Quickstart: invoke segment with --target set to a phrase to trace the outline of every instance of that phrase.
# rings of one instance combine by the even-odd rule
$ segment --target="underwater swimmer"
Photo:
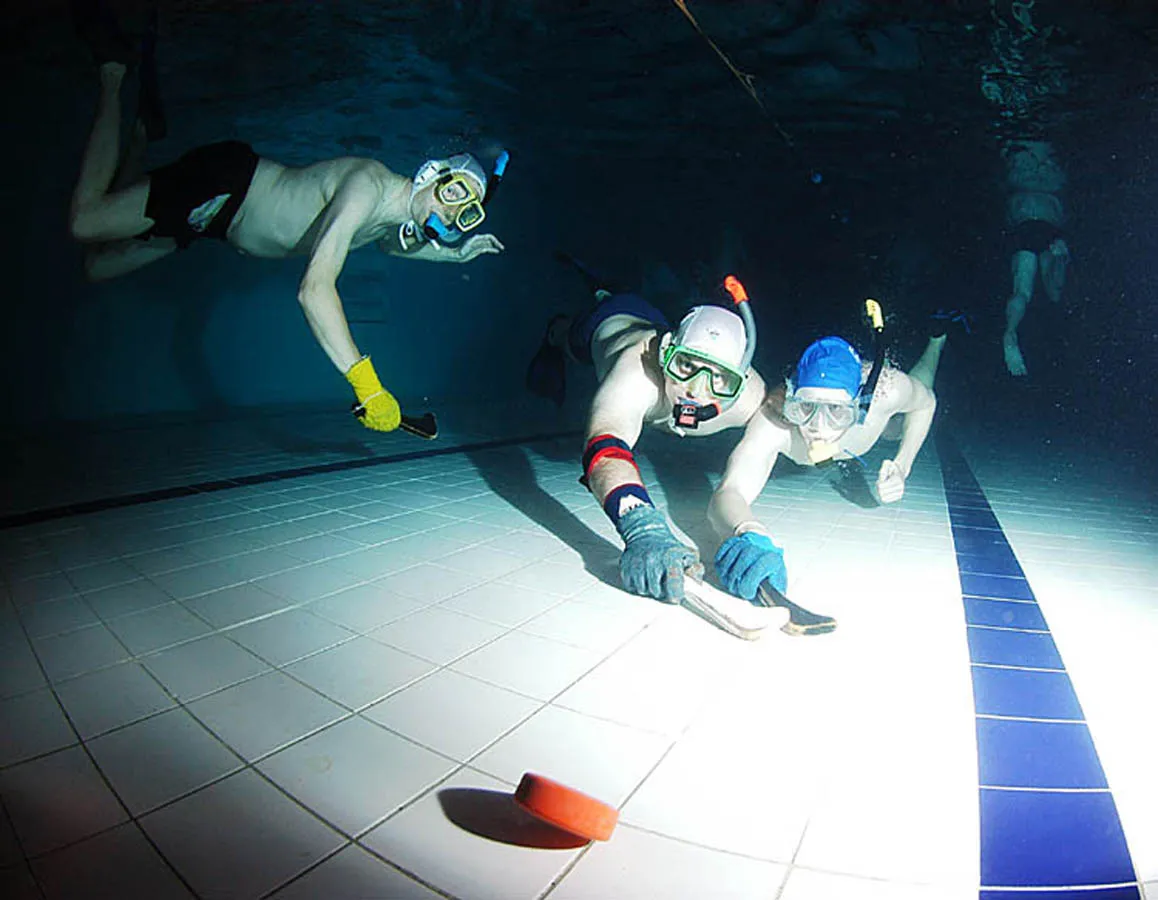
[[[501,153],[494,173],[488,177],[475,157],[465,154],[425,162],[412,179],[396,173],[374,159],[342,157],[294,169],[257,155],[247,144],[231,141],[198,147],[171,164],[141,175],[117,190],[120,148],[121,88],[127,67],[120,61],[104,61],[100,67],[100,99],[72,199],[69,221],[72,237],[86,245],[85,272],[91,280],[109,279],[148,265],[204,237],[226,241],[241,253],[264,258],[307,257],[307,265],[296,295],[317,342],[354,389],[358,420],[369,429],[388,432],[398,427],[402,416],[396,399],[381,384],[369,357],[359,350],[350,331],[336,284],[349,252],[372,243],[389,254],[436,262],[464,263],[505,249],[496,236],[476,231],[486,217],[484,207],[502,175],[507,155]]]
[[[900,501],[914,460],[926,438],[935,413],[936,401],[932,386],[946,338],[943,334],[931,338],[920,360],[908,374],[887,366],[882,369],[863,420],[858,402],[871,366],[863,362],[852,346],[839,337],[825,337],[811,344],[800,357],[793,380],[775,387],[730,457],[722,479],[709,505],[709,519],[724,524],[751,516],[750,505],[763,489],[779,455],[783,454],[799,465],[812,465],[864,455],[880,438],[895,439],[899,432],[900,444],[894,458],[882,461],[876,482],[876,492],[881,504]]]
[[[582,478],[625,542],[619,568],[624,589],[671,603],[683,602],[685,571],[699,564],[697,551],[677,539],[647,493],[632,452],[645,426],[681,436],[711,435],[729,428],[751,428],[765,400],[765,382],[751,366],[756,340],[755,325],[743,287],[730,275],[725,283],[737,311],[709,304],[692,308],[673,330],[659,310],[637,295],[597,291],[597,304],[586,316],[566,324],[558,319],[546,338],[580,362],[593,363],[599,383],[588,417]],[[716,558],[717,573],[727,591],[751,600],[766,578],[779,591],[787,585],[782,553],[750,512],[742,518],[718,522],[722,544]]]

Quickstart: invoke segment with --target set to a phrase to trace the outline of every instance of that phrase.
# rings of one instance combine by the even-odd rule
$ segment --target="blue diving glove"
[[[621,583],[628,592],[655,598],[670,603],[680,603],[684,596],[684,569],[698,562],[698,552],[678,540],[671,532],[662,513],[650,505],[641,505],[623,514],[619,519],[616,527],[626,544],[620,562]]]
[[[716,570],[725,589],[735,595],[750,601],[755,599],[759,586],[767,579],[777,591],[784,592],[788,583],[783,550],[775,545],[766,535],[751,531],[730,538],[721,545],[715,557]]]

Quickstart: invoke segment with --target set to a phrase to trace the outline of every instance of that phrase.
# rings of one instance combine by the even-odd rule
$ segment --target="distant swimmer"
[[[376,431],[391,431],[405,424],[396,398],[383,387],[369,357],[359,350],[351,334],[336,284],[349,252],[372,243],[391,255],[437,262],[463,263],[505,249],[496,236],[478,231],[507,164],[507,153],[500,153],[490,176],[474,156],[464,153],[423,163],[412,178],[397,174],[375,159],[342,157],[295,168],[259,156],[246,142],[226,141],[195,148],[169,164],[145,173],[140,165],[146,126],[138,121],[128,155],[120,159],[121,89],[129,64],[143,59],[119,33],[118,23],[104,0],[74,0],[74,19],[99,64],[100,92],[97,112],[72,198],[69,220],[72,236],[87,247],[84,270],[92,281],[112,278],[146,266],[205,237],[224,241],[242,253],[267,259],[303,255],[308,261],[296,295],[317,342],[354,389],[356,414],[362,425]]]
[[[1022,141],[1007,145],[1005,152],[1008,169],[1008,196],[1009,249],[1011,256],[1012,291],[1006,306],[1003,352],[1006,366],[1012,376],[1025,376],[1028,372],[1018,339],[1018,331],[1039,280],[1046,297],[1054,303],[1060,302],[1071,258],[1070,249],[1063,232],[1065,210],[1059,195],[1066,180],[1049,143],[1041,141]]]

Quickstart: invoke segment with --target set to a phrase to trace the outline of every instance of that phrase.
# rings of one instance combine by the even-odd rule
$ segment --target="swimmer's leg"
[[[109,61],[100,67],[101,89],[96,117],[85,151],[77,184],[74,190],[70,211],[70,229],[75,239],[84,242],[101,242],[136,236],[148,230],[153,223],[144,215],[150,186],[144,178],[125,190],[113,193],[110,189],[118,167],[120,146],[121,103],[120,90],[125,73],[125,65]]]
[[[1025,314],[1031,298],[1038,265],[1037,255],[1029,251],[1016,251],[1013,255],[1011,264],[1013,285],[1013,292],[1006,306],[1006,323],[1003,339],[1003,347],[1005,362],[1010,373],[1015,376],[1023,376],[1028,373],[1018,344],[1017,330]]]
[[[908,374],[932,391],[942,352],[947,339],[945,335],[930,338],[922,355]]]
[[[1044,291],[1049,300],[1054,303],[1059,303],[1065,283],[1068,265],[1070,257],[1068,247],[1063,239],[1058,238],[1051,244],[1050,248],[1040,254],[1038,258],[1041,274],[1041,280]]]
[[[147,239],[133,238],[92,245],[86,249],[84,264],[86,277],[91,281],[107,280],[130,272],[148,265],[173,253],[177,248],[176,241],[171,238],[154,237]]]

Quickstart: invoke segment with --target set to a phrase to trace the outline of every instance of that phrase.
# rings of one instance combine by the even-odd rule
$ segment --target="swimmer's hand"
[[[353,388],[358,401],[353,408],[353,413],[365,427],[375,431],[388,432],[398,428],[401,421],[401,413],[399,405],[395,397],[383,388],[373,367],[369,356],[364,356],[344,374]]]
[[[620,562],[621,583],[626,590],[635,594],[652,597],[668,603],[678,604],[684,599],[684,570],[699,561],[697,551],[681,542],[672,534],[662,513],[650,505],[643,505],[624,513],[616,527],[626,543]]]
[[[749,531],[727,539],[718,550],[714,562],[722,584],[728,592],[749,601],[753,601],[761,584],[767,580],[777,591],[784,593],[788,584],[783,550],[774,544],[769,537],[757,532]]]
[[[882,462],[879,472],[876,486],[879,500],[883,504],[899,501],[902,497],[904,492],[905,476],[899,464],[892,460],[887,459]]]
[[[480,234],[469,237],[456,251],[457,261],[464,263],[468,262],[483,254],[496,254],[502,252],[505,248],[495,235],[489,234]]]

